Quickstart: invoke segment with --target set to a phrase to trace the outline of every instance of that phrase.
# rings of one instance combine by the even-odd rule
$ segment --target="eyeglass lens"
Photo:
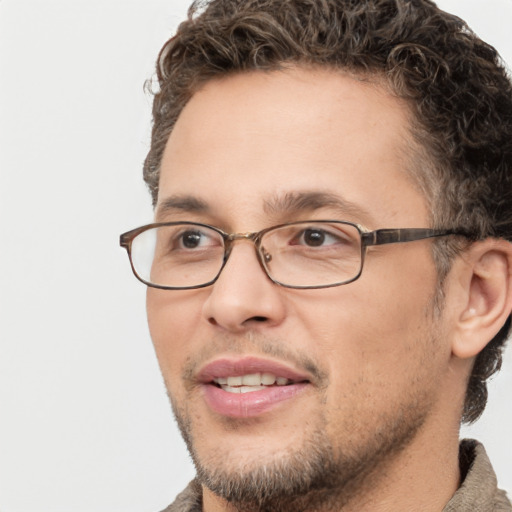
[[[304,287],[333,285],[351,280],[359,274],[361,265],[361,236],[356,226],[339,222],[322,222],[312,221],[285,225],[265,232],[259,243],[260,260],[271,278],[286,286]],[[132,264],[137,275],[146,283],[173,288],[185,288],[199,286],[213,281],[221,271],[224,260],[225,246],[224,238],[219,232],[205,226],[192,224],[178,224],[150,228],[137,235],[132,242],[131,252]]]

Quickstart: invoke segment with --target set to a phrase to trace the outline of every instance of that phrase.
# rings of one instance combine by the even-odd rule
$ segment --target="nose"
[[[285,308],[283,300],[283,289],[271,281],[262,268],[255,252],[253,243],[248,240],[239,240],[233,247],[229,258],[216,282],[210,288],[210,293],[203,306],[203,315],[209,323],[230,332],[241,332],[266,326],[276,326],[283,321],[285,314]]]

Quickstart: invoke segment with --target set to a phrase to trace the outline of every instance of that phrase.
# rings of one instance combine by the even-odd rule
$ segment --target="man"
[[[189,18],[161,51],[157,67],[159,90],[155,95],[152,144],[145,166],[145,178],[154,197],[155,223],[121,235],[137,277],[148,285],[147,308],[150,330],[175,415],[197,469],[197,478],[166,511],[512,511],[505,493],[497,489],[495,477],[483,447],[475,441],[458,442],[460,421],[472,422],[482,414],[486,400],[486,379],[499,368],[512,308],[512,87],[494,50],[476,37],[460,19],[442,12],[430,0],[215,0],[192,6]]]

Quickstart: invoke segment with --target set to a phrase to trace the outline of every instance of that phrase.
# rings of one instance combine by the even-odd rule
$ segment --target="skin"
[[[198,290],[168,291],[148,288],[147,311],[152,339],[173,406],[197,463],[226,474],[248,474],[264,466],[285,465],[321,439],[342,468],[345,461],[362,459],[368,464],[352,482],[323,495],[324,508],[318,502],[309,510],[441,511],[460,484],[457,457],[460,414],[471,360],[511,306],[507,293],[495,293],[475,278],[475,266],[490,249],[483,246],[456,263],[447,281],[443,313],[436,314],[433,305],[438,280],[431,252],[432,240],[370,248],[361,278],[349,285],[319,290],[292,290],[272,284],[261,268],[250,241],[238,241],[217,283]],[[340,72],[293,68],[282,72],[240,74],[207,83],[185,107],[168,142],[162,164],[156,221],[189,220],[212,224],[228,232],[256,231],[283,222],[307,219],[340,219],[359,223],[370,229],[430,226],[426,202],[408,174],[410,147],[408,106],[391,96],[382,86],[357,80]],[[304,372],[306,358],[318,370],[302,393],[253,418],[227,418],[211,410],[195,377],[202,367],[222,357],[256,356]],[[344,205],[288,210],[268,207],[268,202],[284,195],[306,191],[332,194],[343,199]],[[208,512],[235,510],[225,499],[204,488],[204,510]],[[508,261],[499,245],[485,268],[508,276]],[[169,196],[197,197],[207,208],[192,208],[190,202],[173,208],[161,208]],[[490,320],[489,296],[502,307]],[[478,320],[485,312],[488,316],[485,333]],[[384,457],[375,455],[383,444],[388,447]]]

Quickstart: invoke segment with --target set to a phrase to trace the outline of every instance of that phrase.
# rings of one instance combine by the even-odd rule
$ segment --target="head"
[[[431,226],[437,228],[455,227],[464,229],[476,240],[488,237],[512,239],[512,87],[496,50],[478,38],[462,20],[440,10],[430,1],[377,0],[363,1],[290,1],[254,0],[242,2],[194,2],[189,11],[189,19],[181,25],[176,36],[165,44],[158,59],[157,72],[159,92],[155,94],[153,112],[154,120],[151,148],[144,165],[144,177],[156,206],[158,196],[161,161],[168,139],[181,112],[195,92],[211,79],[254,70],[277,70],[292,64],[338,69],[358,76],[378,79],[393,95],[406,101],[412,111],[410,133],[415,143],[415,166],[410,170],[428,202]],[[487,400],[486,380],[501,367],[501,353],[509,332],[510,318],[497,336],[493,338],[477,358],[468,386],[463,418],[467,422],[473,422],[482,414]],[[449,270],[451,259],[461,248],[452,241],[440,240],[434,247],[440,285]]]
[[[195,3],[175,36],[162,48],[157,65],[158,89],[154,98],[152,143],[143,172],[157,208],[171,194],[201,200],[178,205],[177,219],[204,222],[231,231],[256,231],[283,221],[280,211],[290,204],[297,210],[297,197],[314,183],[316,191],[348,190],[348,219],[372,227],[428,227],[463,231],[466,235],[402,248],[386,272],[387,251],[375,251],[359,281],[342,288],[301,291],[278,289],[269,281],[253,283],[255,267],[245,268],[241,257],[248,249],[242,241],[222,272],[240,272],[259,306],[250,311],[238,300],[227,275],[208,289],[179,291],[149,290],[148,309],[151,331],[176,414],[199,468],[214,464],[211,442],[198,439],[201,427],[219,438],[220,430],[229,431],[248,460],[256,439],[286,453],[273,467],[261,458],[260,473],[250,472],[251,462],[236,469],[257,483],[267,471],[277,475],[291,460],[298,473],[310,475],[308,482],[291,479],[286,492],[289,496],[320,487],[311,466],[324,467],[322,481],[339,487],[340,463],[343,459],[345,490],[370,474],[372,464],[403,448],[424,426],[443,400],[435,383],[448,380],[446,339],[455,336],[451,320],[460,304],[461,274],[478,260],[481,268],[504,268],[505,240],[512,240],[512,88],[495,50],[475,36],[461,19],[440,11],[430,0],[217,0]],[[198,383],[230,358],[249,355],[289,362],[287,373],[314,385],[317,400],[303,402],[303,413],[312,417],[300,432],[286,431],[288,441],[282,448],[257,432],[266,419],[225,417],[213,424],[200,409]],[[503,298],[503,306],[483,335],[488,337],[479,350],[466,353],[472,364],[455,400],[454,416],[469,422],[478,418],[487,402],[486,379],[499,368],[509,325],[508,298]],[[379,432],[339,448],[330,442],[338,436],[347,438],[361,427],[354,417],[370,420],[370,409],[359,405],[364,398],[376,411]],[[373,376],[393,371],[393,364],[402,358],[411,371],[389,385],[390,408],[379,408],[379,390],[389,384]],[[341,354],[331,354],[331,340],[357,339],[357,345],[346,344]],[[316,218],[337,218],[338,208],[323,202]],[[205,471],[204,477],[215,490],[226,474]],[[272,489],[260,487],[254,495],[261,504],[274,497]],[[171,363],[173,337],[186,353]],[[359,371],[345,381],[335,372],[338,367],[350,376],[350,365]],[[475,299],[464,314],[478,313],[482,301]],[[345,419],[336,428],[330,414],[335,409]],[[410,386],[406,397],[392,395],[401,386]],[[377,259],[381,267],[375,281],[369,282]],[[399,275],[404,281],[385,282],[383,276]],[[177,319],[162,323],[166,313]],[[486,288],[478,283],[475,294]],[[393,306],[388,297],[399,297]]]

